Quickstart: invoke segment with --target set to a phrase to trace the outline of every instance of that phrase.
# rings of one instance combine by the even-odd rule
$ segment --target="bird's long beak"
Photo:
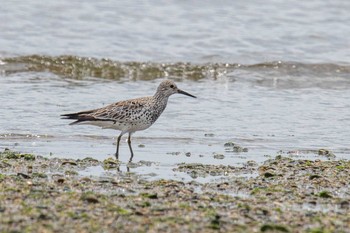
[[[182,90],[178,89],[178,93],[181,94],[183,94],[194,98],[198,98],[197,97],[190,94]]]

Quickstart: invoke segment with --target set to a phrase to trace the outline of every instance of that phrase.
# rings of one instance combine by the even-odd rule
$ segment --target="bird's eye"
[[[170,88],[174,88],[174,85],[170,85]]]

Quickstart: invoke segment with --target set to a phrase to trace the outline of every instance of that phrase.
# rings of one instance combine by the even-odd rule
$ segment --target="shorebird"
[[[121,131],[117,139],[117,143],[115,157],[119,160],[119,146],[121,138],[124,134],[128,133],[128,140],[127,140],[131,155],[129,162],[131,162],[134,155],[131,144],[131,137],[133,133],[149,128],[158,118],[165,109],[170,96],[177,93],[186,95],[195,98],[196,97],[178,88],[174,82],[170,80],[164,80],[159,85],[156,92],[153,96],[137,98],[114,103],[101,108],[73,113],[60,115],[65,119],[77,120],[69,124],[71,125],[80,124],[88,124],[98,126],[104,129],[113,129]]]

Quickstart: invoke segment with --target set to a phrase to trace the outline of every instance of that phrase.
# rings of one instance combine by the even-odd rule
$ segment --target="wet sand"
[[[47,158],[30,154],[22,154],[7,150],[0,153],[0,232],[184,232],[350,232],[350,195],[349,191],[350,169],[350,161],[295,160],[280,156],[270,159],[260,166],[251,161],[240,167],[218,165],[178,164],[177,170],[190,174],[204,174],[212,175],[230,173],[236,174],[211,183],[185,182],[164,179],[152,181],[131,172],[109,172],[118,170],[119,162],[111,158],[103,161],[89,158],[75,160],[69,159]],[[102,166],[106,172],[100,177],[82,175],[81,171],[95,166]]]

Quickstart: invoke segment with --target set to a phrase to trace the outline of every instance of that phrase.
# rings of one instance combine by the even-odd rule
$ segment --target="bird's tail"
[[[64,119],[77,120],[71,123],[69,124],[72,125],[73,125],[83,121],[91,120],[91,116],[86,115],[89,114],[93,112],[93,110],[89,110],[91,111],[86,111],[74,113],[64,114],[61,115],[62,118],[60,119]]]

